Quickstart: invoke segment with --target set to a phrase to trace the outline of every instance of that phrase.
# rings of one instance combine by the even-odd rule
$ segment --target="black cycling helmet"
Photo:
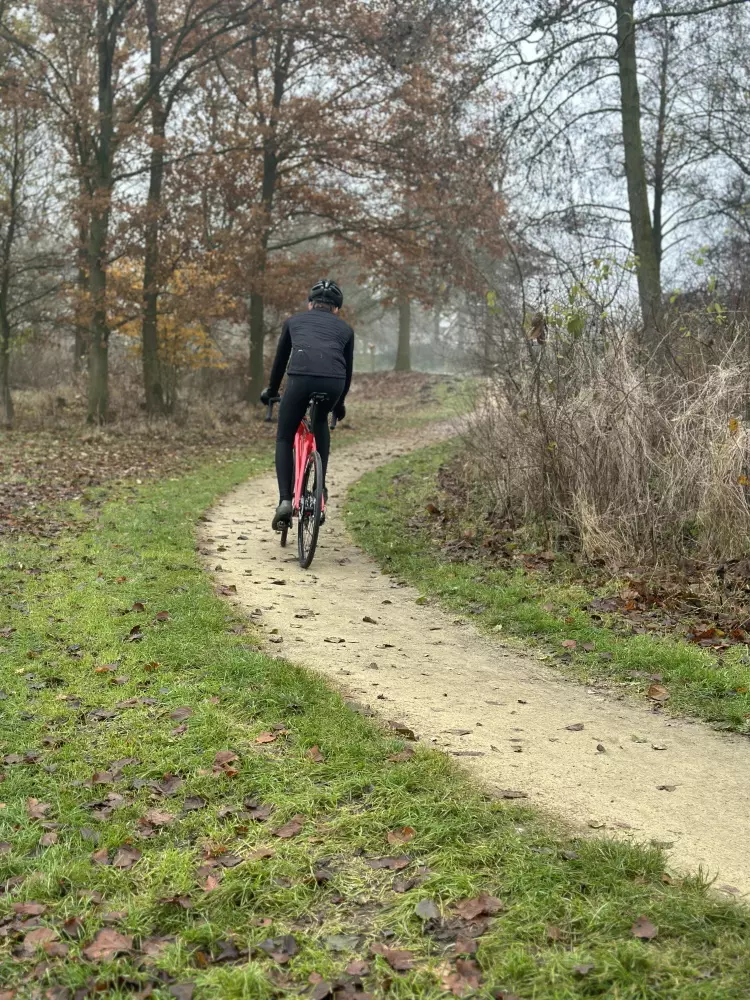
[[[308,301],[323,303],[340,309],[343,305],[344,297],[340,287],[333,281],[329,279],[321,279],[312,288],[308,297]]]

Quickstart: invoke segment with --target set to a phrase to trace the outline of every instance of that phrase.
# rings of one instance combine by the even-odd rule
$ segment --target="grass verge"
[[[596,997],[624,1000],[737,1000],[746,996],[750,972],[750,927],[745,909],[713,898],[697,879],[671,880],[659,853],[599,839],[571,842],[521,803],[491,801],[474,791],[446,756],[411,746],[351,711],[318,678],[258,652],[247,626],[215,593],[195,556],[194,523],[217,495],[266,462],[224,463],[180,479],[130,490],[91,513],[88,530],[41,543],[19,542],[2,550],[2,754],[0,875],[0,997],[18,1000],[148,996],[227,1000],[284,996],[434,998],[448,994],[545,1000]]]
[[[614,631],[594,620],[583,608],[595,595],[566,580],[564,572],[540,573],[484,566],[481,561],[453,562],[433,543],[421,512],[436,498],[436,473],[455,446],[450,444],[429,448],[369,473],[351,492],[348,523],[359,543],[389,571],[401,576],[459,612],[468,613],[482,627],[553,649],[549,655],[563,671],[583,681],[615,684],[643,698],[656,680],[667,693],[665,710],[700,717],[720,728],[750,734],[750,670],[744,645],[731,649],[720,659],[710,652],[674,638]]]

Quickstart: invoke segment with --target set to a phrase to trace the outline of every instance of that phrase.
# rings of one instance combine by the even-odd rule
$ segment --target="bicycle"
[[[321,394],[312,394],[308,412],[300,423],[294,441],[294,477],[292,518],[298,519],[298,559],[303,570],[309,568],[314,558],[321,524],[325,516],[325,498],[323,490],[323,473],[322,462],[312,429],[315,423],[317,405],[328,397]],[[279,396],[269,400],[266,422],[271,422],[273,418],[273,406],[281,400]],[[290,523],[280,529],[282,548],[286,547]],[[335,429],[337,421],[336,416],[331,414],[331,430]]]

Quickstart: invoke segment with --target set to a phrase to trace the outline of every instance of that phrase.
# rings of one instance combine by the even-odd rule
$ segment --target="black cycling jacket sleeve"
[[[271,373],[269,385],[269,393],[272,397],[278,395],[279,389],[285,374],[287,366],[291,353],[292,343],[288,319],[283,326],[281,336],[278,343],[276,354]]]
[[[344,353],[346,364],[346,378],[344,390],[340,398],[341,403],[344,401],[349,391],[353,374],[354,348],[354,333],[348,341],[344,349]]]

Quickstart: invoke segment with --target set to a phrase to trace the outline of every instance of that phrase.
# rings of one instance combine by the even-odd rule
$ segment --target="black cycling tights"
[[[323,394],[327,398],[317,406],[316,422],[313,429],[323,465],[324,483],[330,448],[330,434],[327,417],[345,389],[345,379],[307,375],[287,376],[287,385],[279,408],[276,453],[276,467],[281,501],[292,500],[294,470],[293,465],[293,448],[295,436],[300,423],[306,412],[312,394]]]

